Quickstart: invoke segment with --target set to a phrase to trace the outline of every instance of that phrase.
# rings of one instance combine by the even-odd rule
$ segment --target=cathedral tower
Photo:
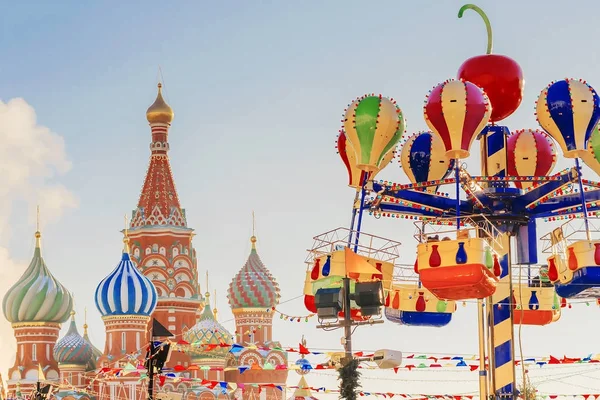
[[[148,342],[147,330],[151,313],[155,310],[157,299],[157,292],[152,282],[138,271],[130,259],[127,235],[124,240],[125,244],[121,260],[117,266],[98,286],[95,293],[95,302],[104,322],[106,335],[105,348],[103,354],[97,361],[97,366],[101,368],[125,368],[129,366],[137,367],[145,357],[145,349]],[[141,383],[139,377],[127,375],[110,381],[100,383],[98,390],[102,398],[109,398],[113,400],[119,398],[137,398],[141,390]]]
[[[69,329],[65,336],[59,340],[54,349],[54,358],[59,362],[61,382],[66,382],[70,385],[77,388],[82,389],[88,384],[88,380],[84,376],[88,364],[91,360],[93,356],[93,346],[83,337],[78,332],[75,321],[75,312],[72,311]]]
[[[23,395],[29,394],[38,380],[40,369],[45,376],[47,380],[57,380],[59,376],[59,368],[53,354],[55,345],[58,340],[61,324],[67,321],[73,306],[72,296],[49,271],[41,254],[41,235],[39,229],[35,234],[35,251],[29,266],[21,277],[8,291],[4,297],[2,306],[5,317],[12,325],[17,343],[17,351],[14,365],[9,369],[8,380],[8,391],[14,393],[18,385]]]
[[[133,212],[129,233],[132,259],[140,271],[154,283],[158,293],[158,302],[153,317],[174,334],[177,339],[181,339],[183,333],[195,325],[200,314],[203,303],[198,281],[196,253],[192,245],[193,230],[187,226],[185,210],[181,207],[175,186],[168,155],[169,149],[168,134],[175,113],[162,97],[162,86],[159,82],[157,99],[148,109],[146,115],[151,130],[150,161],[137,207]],[[173,354],[169,364],[187,366],[191,360],[187,354],[177,352]]]
[[[251,240],[252,245],[250,254],[244,266],[234,277],[229,287],[228,298],[235,320],[236,330],[235,334],[236,342],[246,346],[243,350],[235,354],[237,366],[249,366],[249,370],[242,373],[238,371],[229,371],[226,375],[226,380],[241,384],[270,382],[279,385],[285,385],[288,373],[287,368],[278,370],[278,366],[287,366],[287,353],[280,350],[273,350],[281,347],[280,343],[273,341],[272,322],[274,311],[280,300],[279,287],[274,277],[262,262],[256,250],[256,237],[252,235]],[[243,391],[243,399],[282,400],[284,395],[282,391],[276,388],[265,388],[260,393],[253,388],[249,387]]]

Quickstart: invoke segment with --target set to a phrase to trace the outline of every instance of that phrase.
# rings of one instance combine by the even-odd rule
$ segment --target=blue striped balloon
[[[123,252],[121,261],[113,271],[98,285],[95,295],[95,299],[97,308],[103,316],[128,315],[140,315],[149,316],[154,310],[156,306],[158,297],[157,291],[154,285],[149,279],[139,272],[135,266],[131,261],[128,252]]]
[[[416,134],[408,138],[401,151],[400,163],[403,170],[412,183],[419,183],[444,179],[452,169],[455,161],[446,157],[446,150],[442,141],[438,136],[431,133],[432,132],[424,131]],[[430,186],[426,190],[431,193],[435,193],[437,186]]]
[[[584,80],[566,79],[550,83],[547,88],[543,90],[538,98],[536,105],[537,118],[540,125],[559,144],[566,158],[577,158],[585,155],[588,141],[594,128],[600,119],[600,99],[596,91]]]

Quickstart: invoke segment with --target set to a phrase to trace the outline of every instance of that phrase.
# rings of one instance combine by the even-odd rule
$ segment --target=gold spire
[[[37,212],[36,219],[36,230],[35,234],[36,242],[36,248],[40,249],[41,247],[41,241],[40,222],[40,213],[39,204],[37,207],[36,214]]]
[[[124,232],[123,242],[124,244],[123,253],[125,253],[129,254],[130,249],[129,246],[128,228],[126,227],[128,226],[127,215],[125,215],[124,218],[125,227]]]
[[[252,213],[252,235],[250,240],[252,244],[252,250],[256,250],[256,243],[257,239],[255,235],[255,215],[253,210]]]
[[[84,331],[84,335],[87,335],[87,331],[88,327],[87,322],[87,308],[84,308],[84,322],[83,327]]]
[[[147,110],[146,115],[147,119],[150,124],[158,123],[169,124],[171,123],[174,117],[174,113],[171,107],[167,104],[163,98],[162,93],[162,85],[159,81],[158,86],[158,92],[157,97],[155,101]]]
[[[209,274],[207,269],[206,274],[206,290],[205,295],[207,298],[207,300],[210,296],[209,287]],[[207,304],[210,305],[210,302]]]
[[[213,311],[213,315],[216,322],[218,319],[217,301],[216,292],[216,288],[214,291],[214,295],[213,304],[214,304]]]

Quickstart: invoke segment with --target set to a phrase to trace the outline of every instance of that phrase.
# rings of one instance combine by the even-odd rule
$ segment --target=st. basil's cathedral
[[[209,291],[202,293],[198,280],[197,256],[192,241],[195,231],[187,225],[185,210],[181,207],[170,166],[168,137],[174,112],[165,101],[159,83],[157,98],[145,113],[151,129],[150,161],[137,206],[133,212],[129,227],[123,231],[123,249],[119,259],[119,250],[115,249],[116,266],[98,285],[95,294],[95,303],[104,323],[106,340],[102,352],[91,343],[87,333],[87,320],[83,326],[83,336],[79,333],[70,292],[53,276],[42,255],[41,232],[35,232],[36,244],[31,263],[22,276],[5,294],[2,304],[4,316],[12,325],[17,345],[14,365],[7,371],[7,398],[28,398],[40,379],[51,386],[54,398],[69,400],[104,400],[147,399],[147,379],[141,379],[140,374],[145,372],[146,349],[150,340],[149,333],[150,321],[154,318],[172,334],[171,342],[194,344],[183,351],[173,351],[164,368],[176,372],[179,379],[159,379],[155,386],[155,393],[175,393],[183,400],[243,399],[270,400],[283,400],[288,370],[277,366],[287,366],[287,354],[273,338],[272,321],[275,307],[280,299],[279,286],[258,255],[255,235],[251,239],[252,247],[246,262],[230,283],[227,296],[235,319],[236,331],[232,336],[217,320],[217,309],[211,307]],[[227,382],[228,386],[201,385],[196,384],[202,380]],[[106,379],[98,379],[100,371],[122,371]],[[69,323],[67,334],[59,339],[61,324]],[[228,351],[234,343],[242,344],[242,351]],[[266,387],[251,384],[273,384]]]

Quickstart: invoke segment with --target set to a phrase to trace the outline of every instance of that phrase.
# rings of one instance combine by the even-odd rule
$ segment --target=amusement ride
[[[554,81],[541,91],[536,103],[536,117],[541,129],[513,129],[497,124],[512,114],[520,104],[525,84],[520,64],[509,57],[492,53],[492,33],[489,19],[479,7],[468,3],[459,10],[459,19],[467,9],[477,12],[485,21],[488,37],[487,54],[471,57],[461,65],[455,77],[433,87],[426,96],[423,115],[429,130],[405,137],[405,117],[395,100],[371,93],[355,99],[344,111],[343,124],[337,139],[337,150],[348,171],[349,186],[356,190],[350,229],[340,228],[317,236],[306,261],[305,307],[322,319],[340,319],[338,325],[368,324],[380,319],[376,312],[365,313],[354,291],[364,282],[381,282],[380,305],[387,320],[403,325],[441,327],[450,323],[458,301],[477,300],[479,328],[480,398],[517,398],[514,325],[546,325],[558,321],[568,298],[600,298],[600,237],[591,220],[600,210],[600,182],[583,179],[581,161],[600,175],[600,97],[584,79],[565,79]],[[414,267],[395,265],[399,257],[400,242],[360,232],[364,215],[393,218],[416,225],[416,250]],[[396,153],[410,184],[401,184],[376,179],[378,173],[389,164]],[[479,141],[481,168],[479,176],[468,170],[464,160],[472,154],[474,141]],[[573,167],[553,173],[559,150],[566,159],[573,159]],[[348,300],[329,302],[327,315],[323,300],[329,292],[341,293]],[[553,222],[552,231],[540,236],[537,232],[541,222]],[[437,191],[444,185],[455,186],[454,196]],[[538,250],[546,257],[538,260]]]

